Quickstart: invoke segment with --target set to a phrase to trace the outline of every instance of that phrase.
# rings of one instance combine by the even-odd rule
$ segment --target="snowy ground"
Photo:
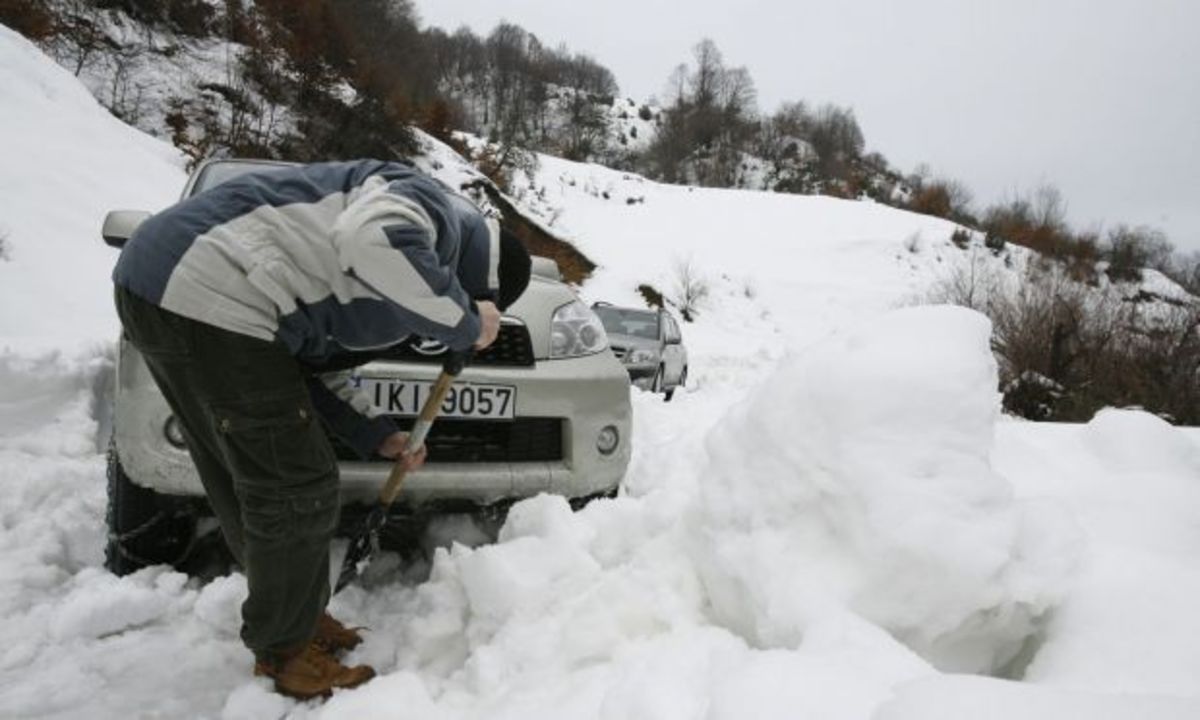
[[[496,545],[438,551],[429,579],[351,588],[333,601],[334,614],[372,629],[353,659],[374,664],[382,676],[323,705],[286,701],[250,675],[252,659],[236,637],[245,581],[236,575],[203,585],[161,567],[118,579],[102,570],[105,418],[112,332],[107,276],[113,257],[98,241],[98,219],[108,207],[160,208],[183,182],[176,154],[109,119],[70,76],[0,27],[0,200],[11,259],[0,261],[0,706],[0,717],[445,718],[790,718],[920,720],[943,718],[1200,718],[1200,568],[1200,437],[1139,412],[1107,411],[1085,426],[1038,426],[999,417],[986,319],[962,309],[911,306],[962,252],[950,245],[948,223],[867,204],[663,187],[610,171],[546,159],[529,192],[541,192],[544,221],[572,238],[603,267],[583,291],[586,298],[630,302],[641,281],[669,290],[677,258],[691,258],[712,288],[698,322],[684,326],[693,380],[670,404],[635,390],[634,456],[622,496],[573,514],[558,498],[543,496],[516,505]]]

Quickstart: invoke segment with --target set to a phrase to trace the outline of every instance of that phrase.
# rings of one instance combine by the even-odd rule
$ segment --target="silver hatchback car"
[[[677,321],[667,310],[621,307],[598,301],[591,307],[600,318],[609,337],[614,355],[623,363],[633,384],[640,388],[663,394],[665,401],[671,401],[676,388],[686,385],[688,373],[688,356]]]
[[[544,492],[564,495],[577,506],[596,496],[614,495],[630,460],[631,405],[626,371],[610,351],[602,322],[558,277],[557,265],[550,259],[535,258],[534,275],[525,294],[506,312],[497,341],[475,358],[457,381],[427,439],[427,465],[408,478],[395,509],[407,517],[427,517],[440,512],[471,512],[489,516],[494,523],[512,501]],[[109,466],[107,567],[122,574],[150,564],[167,563],[186,569],[208,512],[203,490],[175,420],[136,349],[122,339],[118,350],[113,431]],[[419,338],[412,338],[386,352],[385,357],[354,370],[352,378],[384,412],[410,424],[421,398],[440,370],[445,347]],[[382,458],[364,461],[331,435],[340,460],[344,526],[354,527],[355,506],[378,495],[391,465]],[[219,160],[202,165],[191,176],[182,195],[186,198],[238,175],[279,165],[263,161]],[[105,219],[104,241],[119,248],[148,213],[116,210]]]

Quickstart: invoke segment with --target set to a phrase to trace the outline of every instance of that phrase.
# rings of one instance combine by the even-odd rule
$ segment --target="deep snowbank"
[[[1013,500],[1010,484],[991,469],[990,460],[998,402],[995,364],[989,348],[990,324],[983,315],[952,307],[927,307],[895,311],[825,343],[808,354],[784,360],[782,368],[708,436],[711,467],[704,473],[692,548],[718,619],[760,647],[797,647],[809,626],[826,615],[849,610],[888,630],[942,669],[994,672],[1014,657],[1039,620],[1061,596],[1074,559],[1069,522]]]
[[[0,26],[0,196],[0,236],[6,240],[7,258],[0,258],[0,348],[46,349],[84,346],[114,339],[118,322],[112,309],[110,272],[117,252],[101,243],[100,231],[105,212],[112,209],[158,210],[176,199],[184,181],[182,156],[172,147],[125,125],[102,108],[72,74],[54,64],[29,42],[6,27]]]
[[[1030,682],[1095,692],[1147,693],[1195,697],[1198,693],[1196,668],[1200,668],[1200,615],[1194,610],[1200,594],[1200,481],[1200,429],[1174,427],[1145,412],[1105,410],[1084,426],[1047,426],[1007,421],[998,427],[997,466],[1016,483],[1019,494],[1028,497],[1060,496],[1083,530],[1086,544],[1080,569],[1066,602],[1056,611],[1045,642],[1025,676]]]

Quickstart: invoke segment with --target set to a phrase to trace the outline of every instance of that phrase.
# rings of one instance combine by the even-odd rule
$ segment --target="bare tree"
[[[694,265],[693,259],[689,257],[685,259],[677,258],[674,264],[674,279],[673,292],[669,299],[672,304],[678,309],[683,319],[688,322],[694,322],[710,293],[710,287],[707,280]]]

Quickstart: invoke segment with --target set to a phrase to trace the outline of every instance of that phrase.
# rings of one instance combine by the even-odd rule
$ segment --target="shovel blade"
[[[352,538],[345,554],[334,590],[334,595],[359,577],[370,561],[379,544],[379,534],[386,522],[387,508],[379,502],[367,516],[361,528]]]

